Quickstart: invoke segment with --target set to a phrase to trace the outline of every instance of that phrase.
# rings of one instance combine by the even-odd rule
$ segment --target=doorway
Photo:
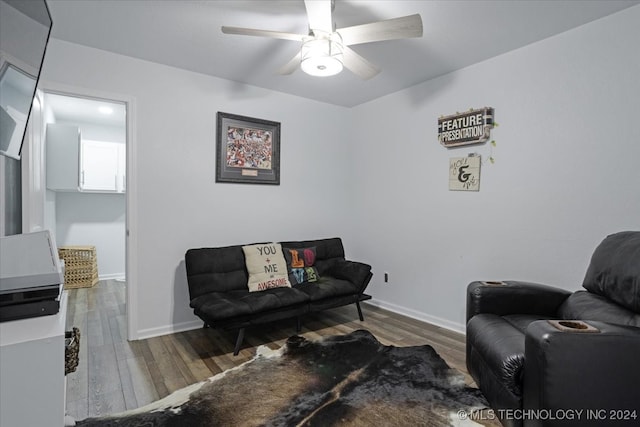
[[[99,279],[125,282],[126,184],[126,107],[124,103],[101,99],[95,99],[44,92],[44,105],[46,132],[45,142],[46,190],[45,220],[49,229],[53,232],[58,247],[81,246],[96,247]]]
[[[97,93],[89,90],[44,83],[41,88],[43,133],[42,153],[45,173],[41,180],[44,191],[39,204],[43,213],[43,227],[52,230],[58,247],[71,246],[94,246],[96,250],[99,278],[121,287],[124,296],[123,311],[124,317],[122,335],[130,339],[137,339],[137,317],[128,310],[135,298],[133,286],[136,271],[132,268],[134,255],[131,230],[134,210],[130,190],[135,187],[135,182],[129,174],[129,170],[133,155],[133,99],[124,95]],[[76,141],[63,138],[72,148],[50,143],[49,137],[71,129],[72,135],[74,127],[77,134]],[[68,164],[57,169],[51,163],[59,160]],[[73,181],[64,182],[70,175]]]

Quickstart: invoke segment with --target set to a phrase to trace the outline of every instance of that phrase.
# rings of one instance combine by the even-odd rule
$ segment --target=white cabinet
[[[66,379],[64,374],[65,360],[65,328],[67,305],[67,294],[65,290],[61,297],[59,314],[4,322],[0,323],[0,426],[4,427],[63,426],[65,413]]]
[[[57,191],[106,192],[116,192],[121,193],[125,191],[126,151],[126,144],[110,142],[87,140],[82,138],[78,127],[73,125],[48,124],[46,142],[47,188]]]
[[[69,125],[48,124],[46,136],[46,185],[48,189],[58,191],[79,191],[79,150],[81,138],[80,131],[77,126]]]
[[[125,188],[125,145],[116,143],[100,141],[82,140],[81,145],[81,163],[80,188],[82,191],[117,192],[124,192]]]

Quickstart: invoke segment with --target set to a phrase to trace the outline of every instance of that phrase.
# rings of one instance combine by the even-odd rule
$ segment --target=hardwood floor
[[[213,329],[200,329],[142,340],[129,342],[126,337],[125,283],[108,280],[99,282],[95,287],[69,290],[69,302],[67,328],[78,327],[81,333],[80,361],[77,371],[67,375],[67,414],[77,419],[119,412],[139,407],[165,396],[180,388],[207,378],[251,359],[257,346],[264,345],[275,348],[282,346],[288,337],[295,334],[295,319],[247,329],[243,348],[238,356],[232,356],[236,336],[234,331],[229,332]],[[407,346],[430,344],[453,367],[464,373],[468,384],[472,381],[466,372],[464,335],[383,310],[363,303],[364,322],[359,321],[355,305],[343,307],[304,317],[301,335],[311,339],[329,335],[342,334],[364,328],[370,330],[384,345]]]

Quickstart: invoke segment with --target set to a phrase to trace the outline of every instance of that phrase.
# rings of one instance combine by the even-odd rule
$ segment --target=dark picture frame
[[[217,112],[216,182],[225,183],[267,184],[280,185],[280,123],[272,121],[221,112]]]

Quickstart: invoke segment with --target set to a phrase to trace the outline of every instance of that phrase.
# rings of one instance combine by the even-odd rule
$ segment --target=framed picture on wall
[[[216,182],[229,183],[267,184],[280,185],[280,123],[266,120],[221,112],[217,112],[217,119]]]

